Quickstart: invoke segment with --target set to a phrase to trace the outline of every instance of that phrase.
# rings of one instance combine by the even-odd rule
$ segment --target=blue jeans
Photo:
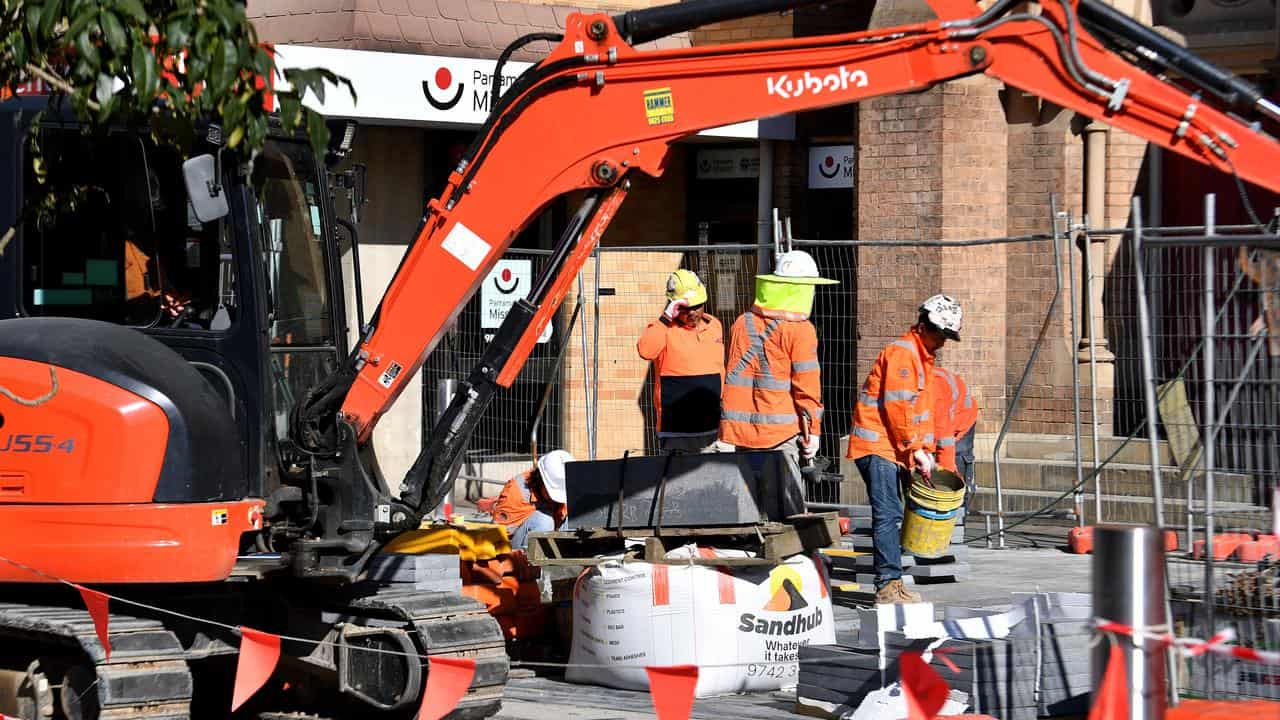
[[[534,511],[532,515],[523,523],[517,527],[510,537],[510,544],[513,549],[527,549],[528,537],[530,532],[547,532],[555,530],[555,519],[550,515],[540,511]]]
[[[867,486],[873,519],[875,585],[877,590],[902,576],[901,557],[901,527],[904,511],[900,496],[899,465],[875,455],[868,455],[857,459],[855,463]]]
[[[976,423],[966,434],[957,440],[956,447],[956,462],[959,475],[964,479],[966,486],[966,492],[964,500],[964,508],[967,516],[967,509],[976,491],[976,485],[974,475],[974,438],[976,430]]]

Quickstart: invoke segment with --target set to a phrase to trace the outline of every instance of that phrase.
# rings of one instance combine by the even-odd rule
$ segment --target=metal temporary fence
[[[1280,238],[1273,227],[1215,225],[1215,197],[1205,197],[1205,224],[1198,228],[1142,228],[1136,199],[1134,217],[1140,220],[1128,235],[1138,323],[1137,345],[1144,428],[1159,524],[1181,531],[1180,551],[1168,555],[1169,591],[1177,634],[1210,636],[1226,628],[1241,646],[1262,650],[1280,650],[1280,476]],[[1181,686],[1189,692],[1214,697],[1255,697],[1280,699],[1280,667],[1208,654],[1184,661]]]

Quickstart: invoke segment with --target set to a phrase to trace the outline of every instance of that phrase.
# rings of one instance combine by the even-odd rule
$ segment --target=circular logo
[[[452,96],[444,99],[437,98],[433,93],[431,80],[422,80],[421,84],[424,96],[433,108],[444,111],[452,109],[462,98],[464,87],[463,83],[458,83],[455,91]],[[442,66],[436,70],[433,77],[434,83],[441,91],[447,92],[453,84],[452,72],[447,68]]]
[[[818,172],[825,178],[829,180],[834,178],[840,173],[840,164],[836,162],[835,158],[831,155],[827,155],[823,161],[818,165]]]
[[[517,290],[521,280],[513,274],[510,268],[503,268],[499,274],[494,277],[494,284],[497,290],[503,294],[510,294]]]

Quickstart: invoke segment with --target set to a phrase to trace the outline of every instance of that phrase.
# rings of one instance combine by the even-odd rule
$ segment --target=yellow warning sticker
[[[672,92],[670,87],[666,87],[644,91],[644,97],[646,117],[649,125],[657,125],[673,123],[675,114]]]
[[[214,509],[211,513],[211,523],[214,527],[228,524],[229,515],[227,509]]]

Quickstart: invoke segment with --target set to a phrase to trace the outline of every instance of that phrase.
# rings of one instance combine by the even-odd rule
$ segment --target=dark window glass
[[[190,208],[181,171],[182,157],[172,148],[155,145],[142,136],[123,132],[89,136],[76,129],[43,127],[34,138],[41,152],[39,165],[24,162],[24,199],[28,212],[22,234],[25,309],[30,315],[82,317],[141,327],[226,330],[235,319],[237,309],[232,247],[222,232],[222,223],[199,223]]]

